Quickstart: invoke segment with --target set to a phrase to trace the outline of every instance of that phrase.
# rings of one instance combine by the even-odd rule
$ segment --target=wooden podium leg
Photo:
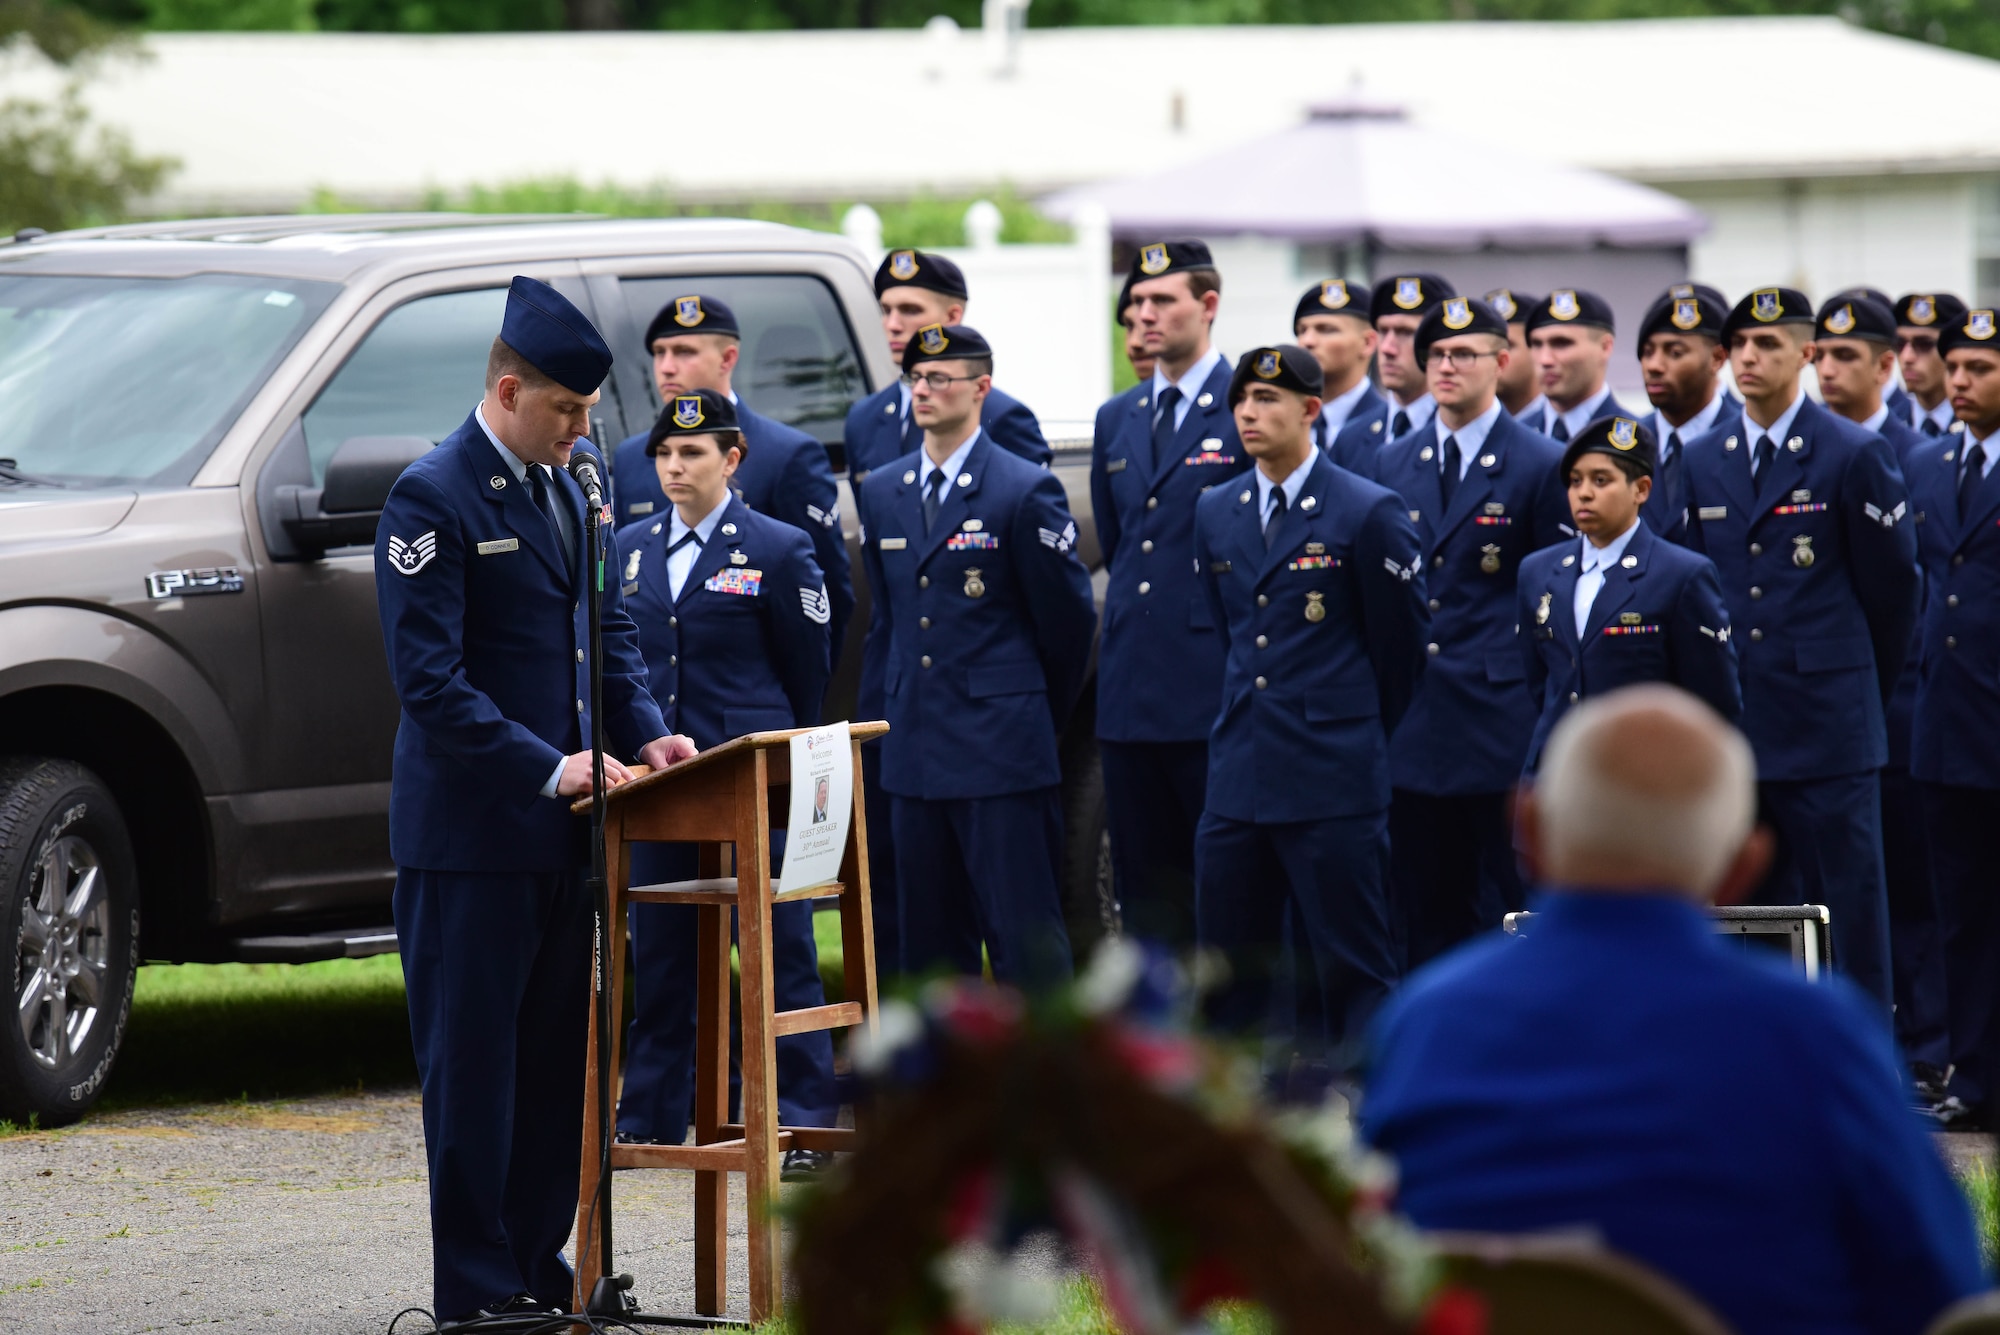
[[[865,806],[860,778],[862,771],[861,742],[852,743],[853,774],[852,811],[847,845],[844,851],[840,879],[845,888],[839,900],[843,949],[843,1000],[861,1002],[866,1024],[872,1028],[876,1020],[878,1004],[876,946],[873,932],[871,879],[866,854],[868,845]],[[856,1131],[865,1131],[867,1115],[863,1107],[855,1106]]]
[[[774,1215],[778,1165],[773,996],[767,752],[756,751],[750,782],[739,788],[737,863],[738,891],[737,931],[741,1002],[741,1083],[747,1168],[746,1176],[748,1267],[750,1321],[757,1323],[776,1316],[781,1283],[777,1230]]]
[[[716,904],[697,907],[697,1020],[694,1131],[697,1145],[722,1139],[721,1127],[728,1122],[728,1086],[731,990],[730,981],[731,911]],[[704,1316],[722,1316],[727,1306],[728,1173],[719,1171],[695,1172],[695,1311]],[[722,876],[722,845],[710,843],[700,845],[698,876],[711,879]]]
[[[599,1032],[595,973],[593,969],[586,1040],[585,1100],[582,1135],[578,1208],[576,1226],[575,1309],[580,1312],[604,1270],[598,1194],[602,1177],[603,1145],[598,1133],[598,1047]],[[623,963],[627,940],[625,908],[629,876],[629,846],[622,837],[622,822],[608,820],[605,831],[610,920],[598,947],[608,954],[612,1023],[616,1027],[622,1019]],[[620,1035],[614,1035],[609,1048],[610,1082],[614,1100],[620,1088]],[[603,1190],[610,1191],[610,1183],[603,1183]]]

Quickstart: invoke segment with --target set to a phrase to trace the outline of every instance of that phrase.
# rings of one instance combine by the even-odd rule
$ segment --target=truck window
[[[643,332],[658,311],[679,296],[700,293],[720,299],[734,312],[742,330],[742,354],[732,387],[755,411],[805,431],[827,444],[841,441],[847,408],[866,392],[853,335],[830,288],[818,277],[801,274],[621,278],[620,283],[635,330]],[[646,381],[649,397],[648,425],[662,406],[648,370]]]
[[[189,481],[273,369],[339,291],[336,284],[222,274],[166,279],[9,274],[0,277],[0,454],[24,472],[67,486],[182,485]]]
[[[504,313],[506,289],[494,288],[436,294],[415,299],[393,309],[366,336],[304,414],[302,421],[315,486],[323,482],[327,461],[342,443],[355,436],[420,436],[438,443],[459,426],[481,399],[489,350]]]

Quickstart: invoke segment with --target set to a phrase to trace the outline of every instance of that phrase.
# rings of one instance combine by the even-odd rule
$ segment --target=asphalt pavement
[[[108,1335],[202,1327],[293,1335],[381,1335],[400,1309],[429,1306],[430,1258],[420,1106],[414,1089],[263,1104],[229,1103],[99,1114],[74,1128],[0,1138],[0,1329],[12,1335]],[[617,1174],[616,1264],[639,1278],[637,1292],[648,1311],[692,1312],[692,1184],[690,1174],[662,1171]],[[746,1314],[740,1177],[733,1206],[732,1312]],[[397,1329],[404,1335],[429,1331],[426,1319],[408,1316]]]

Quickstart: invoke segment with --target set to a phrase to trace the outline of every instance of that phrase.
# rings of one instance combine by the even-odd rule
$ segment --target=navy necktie
[[[945,473],[940,469],[932,472],[927,480],[923,500],[923,510],[926,533],[927,535],[933,526],[941,504],[941,498],[946,482]]]
[[[1760,434],[1754,448],[1753,461],[1755,476],[1755,492],[1761,495],[1761,489],[1771,470],[1775,455],[1775,445],[1770,436],[1766,434]]]
[[[1958,511],[1961,522],[1966,518],[1972,497],[1984,476],[1985,454],[1981,443],[1973,443],[1964,452],[1964,471],[1960,483],[1957,497]]]
[[[1264,526],[1263,537],[1267,552],[1272,546],[1287,507],[1286,498],[1283,487],[1273,487],[1270,510]]]
[[[1175,409],[1184,396],[1178,387],[1170,386],[1158,396],[1152,436],[1154,463],[1156,467],[1171,455],[1173,439],[1178,430]]]
[[[543,467],[531,464],[526,469],[533,501],[549,524],[559,551],[562,555],[565,569],[574,579],[575,569],[575,555],[556,516],[553,498],[550,494]]]
[[[913,452],[921,442],[921,431],[914,422],[913,402],[906,402],[900,424],[899,439],[903,454]]]
[[[1441,451],[1441,469],[1440,482],[1445,507],[1449,508],[1461,479],[1462,461],[1460,447],[1454,435],[1446,438]]]
[[[1391,424],[1391,438],[1395,439],[1407,434],[1411,426],[1411,420],[1407,410],[1399,409],[1396,413]]]
[[[1670,496],[1676,494],[1675,490],[1681,465],[1681,455],[1682,443],[1678,430],[1670,432],[1667,442],[1667,450],[1661,461],[1659,484],[1656,491]]]
[[[1323,417],[1315,418],[1313,426],[1313,438],[1316,449],[1324,452],[1328,447],[1329,443],[1326,423]]]
[[[1942,434],[1942,429],[1933,417],[1926,415],[1923,420],[1920,429],[1925,436],[1934,438]]]
[[[1556,416],[1551,433],[1552,437],[1558,442],[1567,442],[1570,438],[1571,433],[1566,423],[1562,417]]]

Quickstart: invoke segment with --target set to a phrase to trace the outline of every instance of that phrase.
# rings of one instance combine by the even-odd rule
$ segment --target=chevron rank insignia
[[[1406,568],[1398,563],[1392,558],[1385,558],[1383,563],[1386,572],[1404,582],[1408,582],[1412,577],[1413,567]]]
[[[827,624],[830,619],[830,602],[823,586],[817,590],[801,588],[800,593],[803,613],[810,620],[818,624]]]
[[[1879,523],[1886,528],[1893,528],[1906,513],[1907,507],[1905,503],[1899,502],[1894,507],[1885,510],[1871,503],[1865,503],[1862,508],[1865,516],[1871,520]]]
[[[1043,545],[1061,553],[1068,553],[1074,544],[1077,534],[1074,521],[1067,523],[1061,533],[1045,528],[1038,528],[1038,535]]]
[[[434,530],[426,532],[409,542],[393,535],[389,538],[387,556],[390,564],[397,572],[406,576],[412,576],[418,573],[436,556],[436,536]]]
[[[838,520],[838,509],[837,505],[824,510],[809,503],[806,507],[806,513],[809,518],[825,527],[832,527]]]

